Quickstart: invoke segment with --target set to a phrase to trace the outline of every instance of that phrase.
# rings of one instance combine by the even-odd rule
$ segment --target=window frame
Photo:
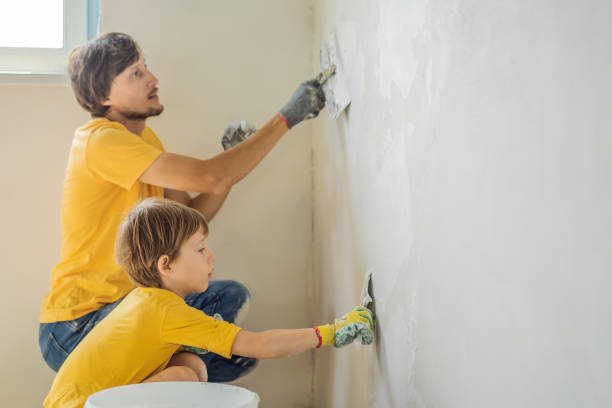
[[[77,46],[96,36],[98,32],[98,26],[100,11],[99,0],[63,0],[63,33],[64,37],[63,48],[59,49],[47,48],[17,48],[0,47],[0,84],[21,84],[25,83],[58,84],[67,84],[66,64],[71,50]]]

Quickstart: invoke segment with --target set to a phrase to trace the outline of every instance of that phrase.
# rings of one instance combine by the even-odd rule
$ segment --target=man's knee
[[[222,302],[227,304],[224,308],[223,305],[220,309],[228,308],[231,314],[231,309],[234,309],[235,316],[234,317],[233,322],[238,325],[244,322],[250,310],[250,300],[251,294],[246,286],[239,282],[230,280],[231,281],[226,281],[221,294]]]
[[[235,299],[239,305],[249,301],[251,296],[250,292],[246,286],[239,282],[230,280],[228,281],[225,289],[224,290],[225,293]]]
[[[211,281],[207,290],[202,293],[189,295],[184,299],[188,305],[201,310],[208,315],[215,317],[228,322],[239,323],[243,322],[250,309],[250,291],[242,284],[232,280],[224,280],[222,281]]]
[[[234,322],[236,325],[240,325],[245,321],[247,316],[248,316],[250,309],[250,297],[247,297],[236,313],[236,318],[235,316]]]

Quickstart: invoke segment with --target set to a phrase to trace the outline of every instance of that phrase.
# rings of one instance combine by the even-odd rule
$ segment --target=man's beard
[[[151,108],[146,112],[127,111],[119,112],[124,118],[132,120],[144,120],[150,117],[158,116],[162,113],[164,109],[163,104],[159,109]]]

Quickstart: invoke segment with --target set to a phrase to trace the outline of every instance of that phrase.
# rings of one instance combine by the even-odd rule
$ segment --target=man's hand
[[[287,104],[281,109],[279,113],[282,118],[290,129],[300,122],[306,119],[310,119],[316,117],[321,110],[325,107],[325,96],[322,87],[323,84],[331,74],[326,74],[325,72],[318,75],[317,78],[302,83],[296,90]]]
[[[230,124],[226,129],[222,138],[222,145],[224,150],[227,150],[232,147],[243,141],[255,132],[256,130],[255,126],[245,120],[241,120],[238,124]]]
[[[374,338],[373,329],[373,320],[371,311],[365,307],[359,306],[340,318],[336,319],[334,323],[316,327],[320,336],[321,342],[321,346],[333,345],[337,348],[343,347],[353,342],[357,337],[361,338],[362,344],[371,344]]]

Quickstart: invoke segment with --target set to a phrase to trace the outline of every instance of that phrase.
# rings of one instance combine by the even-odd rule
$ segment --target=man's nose
[[[149,70],[150,76],[150,85],[151,87],[155,87],[159,82],[157,78]]]

